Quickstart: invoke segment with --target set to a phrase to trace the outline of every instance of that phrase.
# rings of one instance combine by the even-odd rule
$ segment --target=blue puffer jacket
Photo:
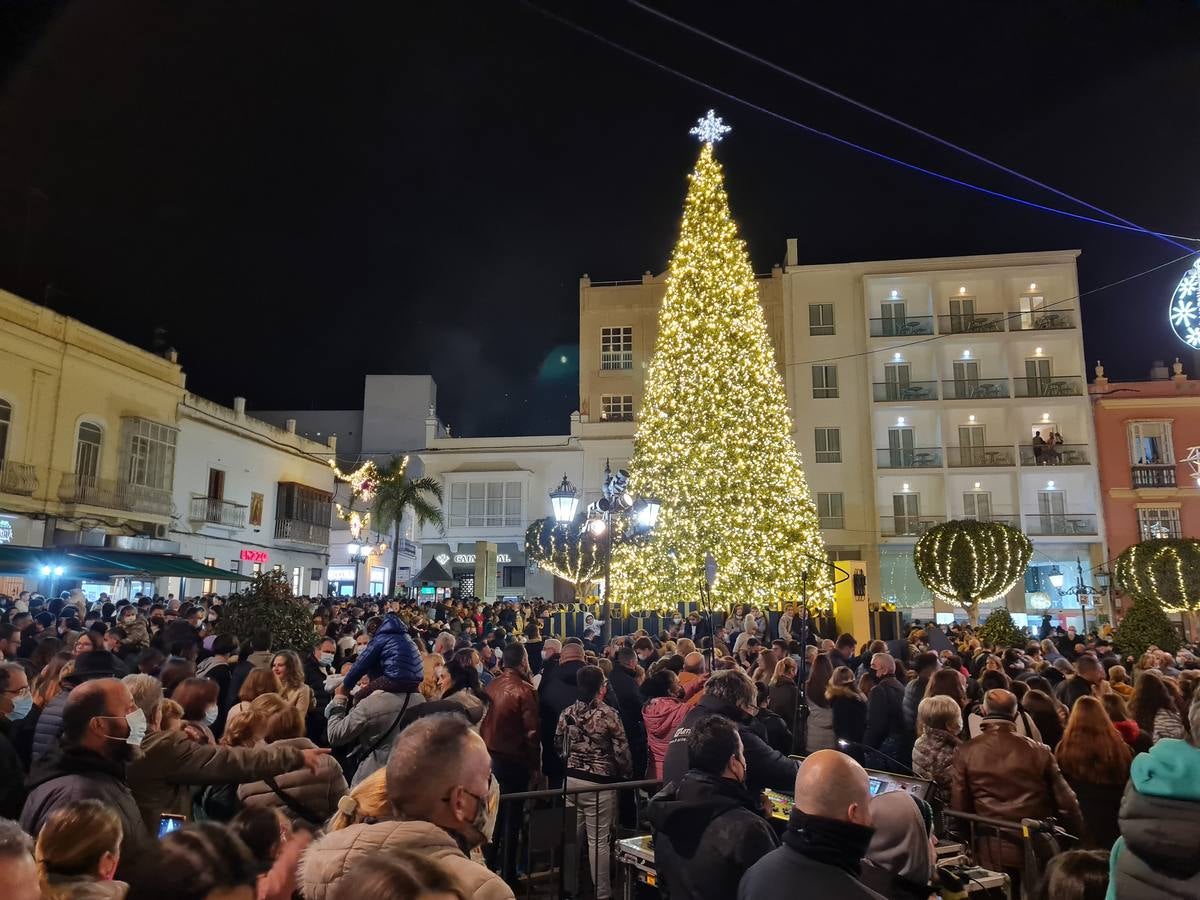
[[[396,614],[390,612],[384,618],[365,651],[347,674],[345,680],[348,689],[353,687],[364,674],[372,679],[383,676],[404,684],[409,691],[415,691],[423,679],[423,670],[420,655],[404,624]]]

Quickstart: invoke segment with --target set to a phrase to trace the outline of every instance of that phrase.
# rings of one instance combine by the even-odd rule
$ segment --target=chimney
[[[1098,359],[1093,371],[1095,372],[1094,384],[1102,387],[1108,385],[1108,380],[1105,374],[1105,368]]]
[[[1187,381],[1188,376],[1183,373],[1183,365],[1177,356],[1174,360],[1172,367],[1173,374],[1172,379],[1177,385],[1181,385]]]
[[[295,434],[296,430],[297,420],[293,418],[285,419],[285,429],[288,433]]]
[[[1150,380],[1167,380],[1170,374],[1168,368],[1162,360],[1154,360],[1149,374]]]
[[[246,398],[238,396],[233,398],[233,407],[236,419],[245,419],[245,410]]]
[[[789,238],[786,242],[786,253],[785,262],[786,266],[798,266],[798,238]]]
[[[327,440],[327,445],[330,450],[336,452],[337,446],[337,434],[330,434]]]

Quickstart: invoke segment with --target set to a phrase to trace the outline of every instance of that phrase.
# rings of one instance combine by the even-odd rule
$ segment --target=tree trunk
[[[400,532],[401,518],[397,518],[394,524],[392,551],[392,597],[398,596],[398,547]]]
[[[977,629],[979,624],[979,605],[977,601],[973,602],[969,600],[963,600],[962,604],[968,615],[970,624],[973,630]]]

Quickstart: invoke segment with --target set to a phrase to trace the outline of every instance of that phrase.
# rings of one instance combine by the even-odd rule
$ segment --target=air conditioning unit
[[[168,537],[168,526],[165,524],[155,524],[153,527],[153,535],[155,539],[164,540]]]

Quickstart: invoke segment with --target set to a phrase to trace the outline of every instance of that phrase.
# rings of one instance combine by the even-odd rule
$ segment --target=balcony
[[[1005,321],[1008,316],[1003,313],[975,313],[973,314],[951,314],[938,316],[938,328],[940,334],[964,334],[1003,333],[1005,329]]]
[[[1153,465],[1131,465],[1131,480],[1133,488],[1172,488],[1177,487],[1176,468],[1174,464],[1157,464]]]
[[[933,316],[911,316],[902,318],[891,317],[887,318],[873,318],[869,320],[869,332],[871,337],[905,337],[917,335],[933,335]]]
[[[913,516],[880,516],[880,535],[886,537],[907,536],[918,536],[924,533],[927,529],[944,521],[944,516],[911,515]]]
[[[943,391],[943,398],[947,400],[976,400],[1009,398],[1009,382],[1007,378],[983,378],[981,379],[964,379],[946,380],[942,381]]]
[[[1020,516],[1015,514],[985,513],[985,514],[960,515],[955,517],[961,520],[968,521],[991,522],[1001,523],[1015,528],[1020,529]]]
[[[1030,536],[1059,536],[1098,535],[1097,514],[1062,513],[1025,515],[1025,533]]]
[[[1032,445],[1024,444],[1019,447],[1020,465],[1025,466],[1043,465],[1048,466],[1076,466],[1089,464],[1088,445],[1068,444],[1045,445],[1039,447],[1041,454],[1035,457],[1035,449]]]
[[[893,382],[883,383],[874,383],[873,389],[874,401],[879,402],[908,402],[938,400],[937,381],[921,381],[919,382],[897,383]]]
[[[1049,397],[1080,397],[1085,395],[1083,379],[1079,376],[1040,376],[1038,377],[1018,377],[1013,379],[1014,387],[1014,396],[1018,398]]]
[[[946,448],[948,466],[952,468],[971,468],[1010,467],[1015,465],[1015,452],[1013,446],[977,446],[961,447],[955,446]]]
[[[1072,311],[1035,311],[1030,313],[1017,313],[1009,316],[1009,330],[1014,332],[1019,331],[1062,330],[1075,328],[1075,317]]]
[[[875,449],[876,467],[880,469],[905,469],[942,468],[942,450],[938,446],[929,448],[893,448]]]
[[[274,539],[327,547],[329,543],[330,528],[328,524],[323,525],[294,519],[281,518],[276,520]]]
[[[30,464],[21,463],[9,460],[0,460],[0,493],[28,496],[32,495],[38,487],[35,467]]]
[[[169,491],[94,476],[65,472],[61,474],[59,497],[60,502],[159,516],[169,516],[171,512],[171,496]]]
[[[193,495],[190,502],[189,519],[193,522],[213,524],[234,528],[245,527],[247,506],[234,503],[221,499],[197,495]]]

